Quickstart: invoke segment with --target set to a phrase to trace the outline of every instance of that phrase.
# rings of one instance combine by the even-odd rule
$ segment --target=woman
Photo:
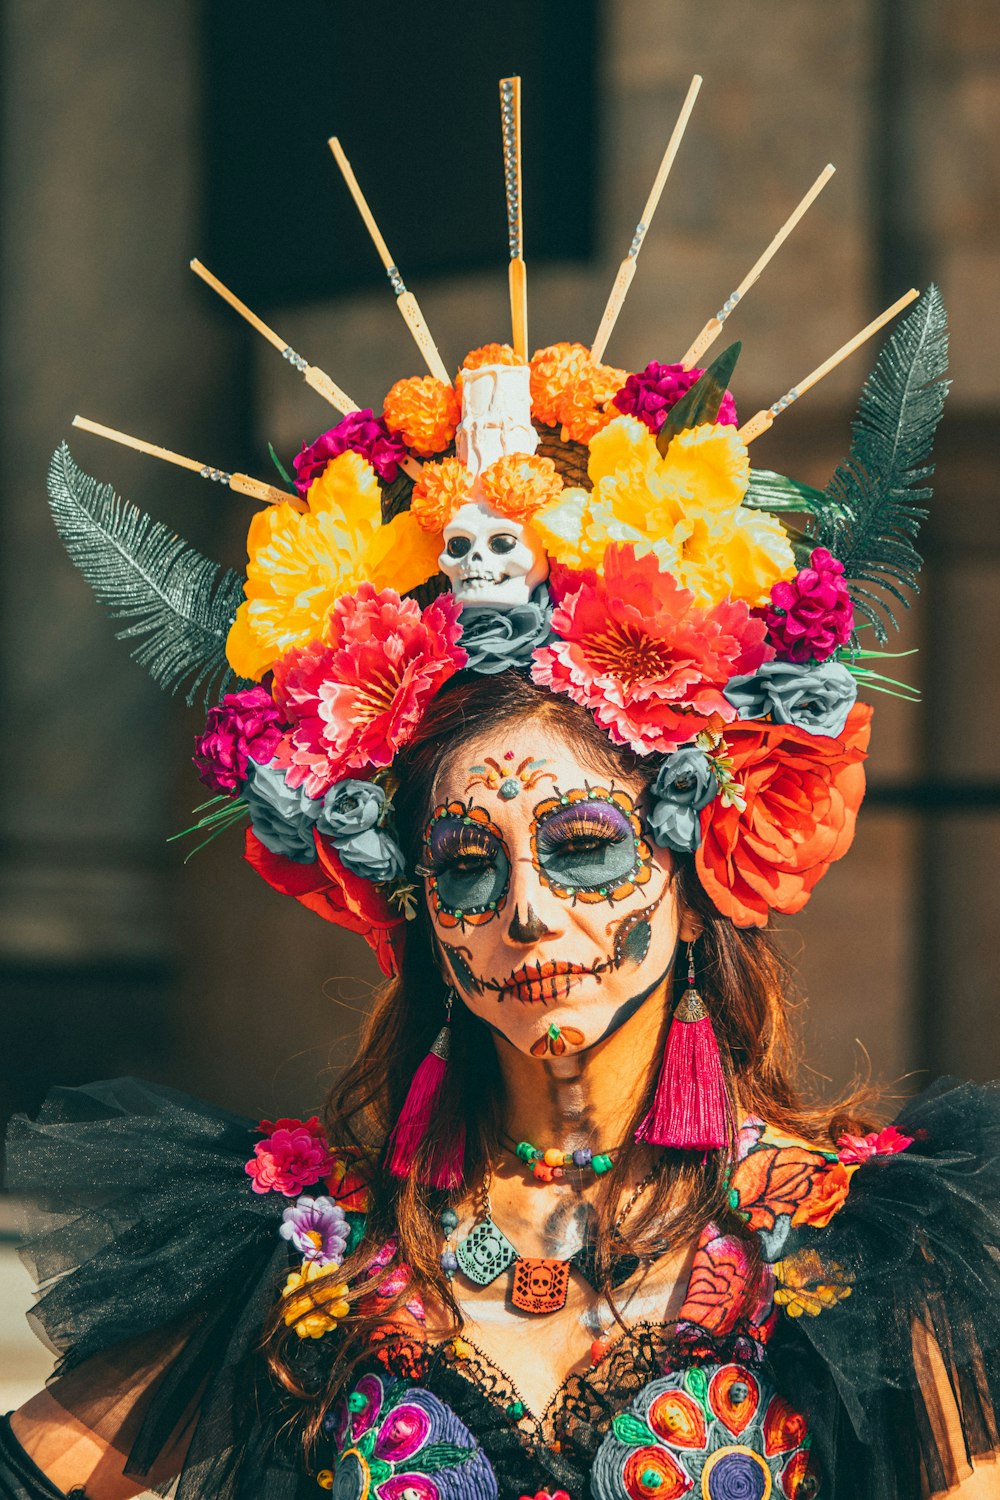
[[[179,1481],[179,1498],[311,1495],[401,1500],[489,1497],[902,1497],[992,1493],[1000,1379],[995,1091],[939,1085],[880,1130],[859,1097],[832,1113],[800,1097],[786,1022],[787,974],[766,925],[771,911],[796,912],[853,837],[871,709],[856,702],[857,681],[875,681],[854,637],[854,611],[879,618],[867,581],[905,582],[916,554],[899,516],[943,394],[940,307],[933,291],[893,338],[864,396],[846,477],[828,496],[751,472],[727,385],[732,350],[705,373],[660,364],[627,378],[573,344],[541,350],[529,364],[498,344],[469,355],[454,387],[426,378],[396,384],[380,418],[359,412],[303,452],[296,464],[300,499],[269,506],[252,522],[244,597],[228,626],[227,663],[246,682],[211,711],[194,759],[215,796],[197,827],[212,833],[249,816],[246,857],[272,885],[369,939],[389,977],[324,1119],[246,1122],[130,1080],[53,1093],[38,1121],[13,1124],[12,1180],[52,1210],[26,1248],[44,1289],[34,1317],[63,1355],[56,1381],[0,1430],[0,1496],[18,1500],[79,1491],[101,1500]],[[54,507],[70,551],[98,500],[61,452],[52,470]],[[815,512],[812,547],[760,506],[762,492]],[[197,676],[218,665],[202,645],[187,665]],[[397,468],[427,459],[413,484]]]

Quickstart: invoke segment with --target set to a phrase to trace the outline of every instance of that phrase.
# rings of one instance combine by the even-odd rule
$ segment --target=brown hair
[[[305,1438],[314,1439],[326,1409],[348,1386],[356,1366],[371,1358],[370,1335],[412,1291],[372,1308],[369,1298],[379,1278],[362,1275],[374,1249],[395,1235],[401,1258],[411,1267],[416,1284],[451,1311],[457,1333],[461,1316],[439,1262],[441,1243],[438,1218],[447,1196],[421,1186],[421,1166],[462,1121],[466,1128],[465,1182],[473,1191],[501,1149],[500,1072],[488,1027],[461,1005],[453,1012],[451,1056],[434,1129],[408,1178],[397,1180],[380,1166],[385,1140],[403,1102],[408,1083],[441,1026],[446,987],[437,965],[429,918],[424,904],[408,929],[402,973],[380,989],[362,1030],[357,1056],[329,1095],[325,1113],[331,1140],[360,1154],[371,1170],[371,1207],[365,1240],[335,1276],[352,1282],[352,1315],[341,1325],[322,1389],[307,1388],[287,1354],[300,1341],[288,1333],[277,1309],[269,1336],[269,1362],[287,1390],[308,1401]],[[790,972],[770,931],[736,927],[713,906],[697,878],[692,857],[679,856],[675,867],[679,901],[700,918],[698,984],[713,1019],[730,1096],[741,1114],[758,1114],[779,1130],[814,1140],[828,1139],[831,1105],[806,1100],[797,1085],[798,1053],[789,1028]],[[586,709],[533,684],[523,673],[508,671],[488,678],[459,673],[434,700],[415,737],[394,762],[399,784],[393,798],[399,839],[412,871],[430,807],[432,783],[443,762],[471,737],[528,719],[543,720],[559,730],[587,762],[609,776],[635,775],[648,787],[662,762],[613,745]],[[666,1243],[689,1243],[710,1219],[744,1234],[744,1226],[729,1208],[725,1153],[714,1153],[705,1166],[694,1153],[663,1151],[658,1176],[628,1218],[626,1249],[640,1255],[658,1253]],[[602,1180],[597,1200],[597,1268],[607,1296],[612,1227],[618,1206],[618,1185],[652,1148],[632,1142],[634,1131],[650,1105],[658,1061],[651,1057],[615,1173]],[[859,1091],[837,1105],[840,1128],[869,1102]]]

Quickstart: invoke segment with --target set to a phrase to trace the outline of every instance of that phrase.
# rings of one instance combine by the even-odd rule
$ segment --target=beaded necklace
[[[611,1152],[597,1153],[586,1147],[564,1151],[558,1148],[539,1148],[526,1141],[520,1141],[512,1152],[539,1182],[550,1182],[563,1177],[565,1168],[574,1167],[582,1171],[590,1169],[598,1176],[604,1175],[616,1165]]]
[[[444,1237],[444,1247],[440,1259],[441,1268],[450,1281],[459,1270],[476,1285],[487,1286],[512,1267],[514,1272],[510,1295],[512,1306],[530,1314],[554,1313],[566,1305],[571,1269],[575,1269],[593,1287],[595,1283],[594,1254],[591,1246],[582,1246],[569,1259],[523,1257],[495,1222],[490,1195],[492,1172],[488,1170],[480,1188],[477,1224],[453,1249],[451,1241],[459,1220],[456,1212],[450,1205],[441,1212],[440,1221]],[[659,1174],[654,1167],[639,1183],[615,1219],[611,1232],[615,1238],[641,1195]],[[630,1254],[618,1258],[611,1277],[613,1287],[620,1285],[638,1269],[639,1259]]]

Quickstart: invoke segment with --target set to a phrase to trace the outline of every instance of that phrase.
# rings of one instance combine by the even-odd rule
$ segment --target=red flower
[[[752,618],[745,603],[727,600],[705,610],[695,605],[693,593],[681,587],[650,553],[638,558],[632,545],[610,545],[604,553],[603,578],[584,574],[576,591],[563,597],[552,616],[552,629],[562,639],[535,652],[533,679],[591,709],[599,725],[619,744],[629,744],[639,753],[670,752],[705,727],[714,713],[729,722],[736,712],[722,692],[730,676],[754,671],[771,656],[762,622]]]
[[[293,896],[302,904],[337,925],[362,935],[373,950],[382,973],[390,977],[398,971],[398,957],[401,953],[405,920],[371,881],[350,871],[343,865],[334,848],[315,834],[318,859],[314,863],[301,864],[269,851],[251,831],[246,831],[245,858],[274,889]]]
[[[246,1163],[245,1170],[251,1177],[254,1192],[261,1194],[274,1191],[289,1197],[297,1197],[304,1187],[313,1185],[326,1175],[331,1160],[329,1147],[318,1121],[314,1117],[307,1123],[291,1119],[278,1120],[272,1132],[254,1146],[254,1158]],[[262,1129],[271,1123],[261,1122]]]
[[[913,1142],[914,1138],[901,1133],[895,1126],[889,1125],[879,1132],[872,1132],[862,1136],[847,1134],[841,1135],[837,1143],[839,1160],[845,1164],[859,1164],[876,1155],[893,1154],[906,1150]]]
[[[304,497],[312,483],[325,469],[330,460],[348,450],[356,451],[369,462],[381,479],[391,482],[397,478],[399,465],[407,455],[406,445],[398,436],[390,433],[383,419],[375,417],[372,409],[363,409],[347,414],[336,426],[322,434],[310,445],[303,444],[302,451],[292,459],[296,474],[295,485],[298,493]]]
[[[849,641],[854,625],[853,607],[844,577],[844,565],[825,548],[816,548],[811,553],[809,566],[800,570],[790,581],[779,581],[771,587],[771,604],[762,611],[770,637],[782,659],[798,663],[826,661],[837,648]]]
[[[701,814],[702,843],[695,855],[698,876],[717,908],[738,926],[765,926],[770,910],[793,914],[803,908],[817,882],[850,846],[865,785],[863,765],[870,733],[871,706],[854,704],[840,738],[817,736],[789,725],[742,722],[728,725],[724,733],[734,779],[744,787],[745,811],[717,797]]]
[[[828,1165],[816,1175],[809,1195],[797,1208],[792,1218],[794,1226],[809,1225],[819,1228],[827,1226],[846,1201],[850,1190],[850,1180],[857,1166],[845,1167],[839,1160]]]
[[[327,626],[327,640],[289,651],[275,664],[275,698],[293,724],[289,749],[278,752],[289,786],[302,786],[316,798],[350,771],[390,765],[397,750],[411,738],[429,702],[448,678],[465,665],[468,656],[457,644],[461,632],[458,601],[446,593],[422,610],[415,600],[402,598],[392,589],[377,590],[366,582],[353,594],[337,598]]]

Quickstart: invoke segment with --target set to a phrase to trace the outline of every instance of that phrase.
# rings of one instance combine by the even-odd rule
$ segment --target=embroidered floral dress
[[[424,1339],[420,1301],[413,1296],[372,1339],[371,1360],[327,1419],[320,1448],[307,1465],[284,1426],[289,1408],[260,1357],[261,1331],[283,1293],[285,1310],[316,1275],[364,1240],[366,1194],[346,1162],[329,1154],[316,1122],[278,1121],[255,1151],[251,1124],[166,1090],[125,1080],[51,1094],[38,1122],[14,1121],[10,1141],[12,1186],[41,1196],[38,1224],[24,1251],[43,1288],[32,1319],[62,1355],[53,1395],[146,1475],[175,1438],[192,1434],[176,1494],[180,1500],[298,1500],[330,1492],[335,1500],[538,1500],[671,1500],[688,1495],[706,1500],[916,1500],[925,1475],[932,1489],[945,1488],[964,1456],[944,1439],[922,1349],[935,1348],[960,1410],[968,1455],[1000,1447],[1000,1088],[942,1083],[905,1108],[895,1127],[826,1152],[748,1120],[731,1171],[728,1222],[704,1226],[676,1321],[632,1327],[586,1373],[570,1375],[541,1414],[528,1411],[513,1382],[461,1336],[434,1347]],[[321,1384],[347,1290],[332,1276],[301,1340],[299,1378]],[[373,1249],[372,1274],[384,1273],[375,1296],[394,1297],[408,1276],[392,1242]]]

